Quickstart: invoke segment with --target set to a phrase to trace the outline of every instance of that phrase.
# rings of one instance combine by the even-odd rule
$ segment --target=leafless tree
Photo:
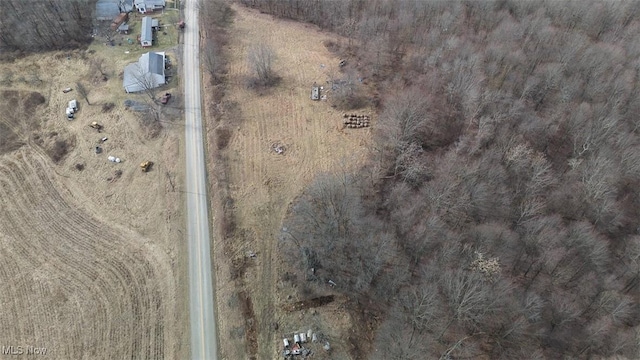
[[[375,349],[372,354],[371,359],[385,360],[389,359],[398,360],[416,360],[423,359],[434,350],[431,349],[435,345],[432,340],[425,336],[421,336],[415,333],[408,327],[403,310],[394,307],[387,318],[377,331],[376,338],[374,343]]]
[[[146,111],[137,113],[140,123],[141,127],[145,130],[145,136],[150,139],[156,138],[161,132],[162,128],[162,124],[160,120],[160,111],[157,105],[148,103],[148,108]]]
[[[104,59],[100,58],[93,58],[90,62],[90,76],[95,76],[96,73],[101,75],[100,76],[101,80],[106,80],[108,74],[105,68]]]
[[[155,77],[147,71],[141,67],[140,63],[136,63],[135,67],[131,73],[135,80],[138,85],[142,88],[142,93],[146,94],[150,102],[157,105],[158,101],[158,89],[157,89],[159,85]]]
[[[631,236],[626,242],[625,250],[623,259],[624,259],[625,274],[627,274],[623,291],[626,295],[635,290],[636,294],[640,288],[640,236]]]
[[[199,0],[198,4],[199,14],[204,25],[208,27],[208,26],[212,25],[219,28],[224,28],[229,24],[233,15],[233,11],[229,5],[225,0]]]
[[[420,286],[412,288],[405,293],[401,295],[401,301],[408,318],[408,322],[412,327],[412,337],[414,332],[422,333],[424,331],[431,330],[439,320],[439,315],[442,310],[442,305],[438,289],[435,285],[425,284]]]
[[[358,296],[372,290],[371,285],[379,276],[383,276],[384,268],[394,260],[395,236],[374,225],[376,221],[364,213],[358,191],[349,174],[339,173],[334,175],[321,175],[311,184],[304,194],[291,209],[291,213],[285,225],[283,238],[288,239],[295,245],[294,249],[299,255],[294,256],[305,273],[312,272],[312,278],[318,278],[325,283],[330,280],[337,284],[336,288],[352,296]],[[384,284],[398,286],[391,281]]]
[[[491,286],[484,282],[483,278],[478,274],[461,270],[446,272],[442,278],[442,287],[451,313],[451,317],[449,321],[443,328],[439,336],[441,339],[455,320],[464,325],[471,325],[483,321],[486,316],[500,309],[497,294],[491,294]]]
[[[392,343],[401,339],[430,345],[420,358],[459,357],[491,359],[635,356],[638,347],[629,340],[638,320],[629,313],[637,309],[640,278],[637,243],[640,173],[638,164],[640,68],[634,59],[640,56],[640,41],[631,41],[640,30],[637,4],[569,1],[563,4],[506,0],[479,5],[456,2],[400,2],[388,0],[350,1],[329,12],[325,2],[302,3],[294,1],[244,0],[246,4],[278,16],[311,22],[350,38],[330,49],[340,54],[346,44],[355,79],[362,73],[379,92],[379,116],[376,122],[373,166],[365,168],[368,191],[355,191],[349,201],[359,210],[349,214],[349,242],[374,245],[382,241],[362,229],[364,223],[387,235],[386,262],[371,286],[373,290],[360,296],[372,300],[382,298],[377,281],[396,277],[403,279],[399,292],[389,297],[386,319],[376,335],[387,350],[378,352],[378,358],[410,358],[416,354]],[[328,252],[308,239],[336,231],[317,232],[311,225],[296,234],[319,265]],[[476,269],[475,251],[499,263],[500,275],[493,280]],[[344,235],[323,242],[330,249],[347,249]],[[320,208],[333,209],[335,204],[315,200]],[[366,267],[353,265],[346,271],[368,272]],[[353,264],[370,259],[359,253]],[[326,221],[318,228],[337,229]],[[444,315],[431,319],[433,309]],[[317,208],[315,218],[327,218]]]
[[[418,140],[424,126],[424,121],[428,112],[428,106],[424,98],[417,89],[409,89],[400,94],[396,97],[388,102],[384,112],[380,117],[380,128],[379,135],[382,136],[382,140],[394,148],[398,149]]]
[[[253,73],[255,83],[261,86],[273,86],[278,79],[278,77],[273,70],[273,65],[276,59],[275,51],[267,44],[262,43],[260,44],[256,44],[250,47],[248,51],[248,63]]]
[[[208,39],[205,44],[203,51],[203,60],[205,67],[207,71],[211,77],[212,81],[216,82],[220,81],[225,71],[225,59],[220,45],[218,41],[212,39]]]
[[[556,330],[561,327],[567,323],[571,322],[578,318],[580,312],[572,298],[564,297],[560,293],[555,293],[551,295],[551,308],[552,312],[551,317],[551,331]]]
[[[89,35],[91,32],[93,7],[94,3],[87,0],[73,0],[61,2],[45,2],[41,1],[29,2],[14,0],[0,1],[0,11],[3,15],[0,21],[0,48],[11,50],[34,51],[58,49],[70,49],[87,43],[92,39]]]
[[[81,96],[84,98],[88,105],[91,105],[88,98],[88,91],[84,85],[84,84],[80,82],[76,82],[76,89],[80,95]]]

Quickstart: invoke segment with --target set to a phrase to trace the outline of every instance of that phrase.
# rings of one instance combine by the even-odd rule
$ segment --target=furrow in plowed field
[[[47,160],[32,150],[24,147],[20,150],[0,157],[0,259],[0,283],[4,287],[0,297],[0,330],[2,345],[47,347],[46,359],[121,359],[128,358],[151,359],[176,358],[174,343],[165,343],[165,339],[174,337],[176,286],[167,254],[154,247],[149,239],[104,223],[74,200],[73,191],[56,182]]]

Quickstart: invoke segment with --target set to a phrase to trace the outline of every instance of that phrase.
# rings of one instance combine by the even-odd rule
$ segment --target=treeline
[[[248,5],[282,16],[312,22],[352,38],[341,48],[379,90],[380,105],[374,145],[368,164],[356,173],[325,174],[316,179],[291,208],[282,238],[293,245],[304,282],[336,283],[335,289],[382,316],[371,358],[388,359],[486,358],[499,359],[593,358],[619,356],[630,359],[639,358],[640,292],[640,85],[640,2],[547,2],[535,1],[451,2],[373,1],[242,1]]]
[[[73,48],[77,47],[90,41],[92,28],[92,15],[95,9],[95,0],[67,0],[63,1],[49,0],[2,0],[0,4],[0,48],[4,51],[24,51],[29,52]]]

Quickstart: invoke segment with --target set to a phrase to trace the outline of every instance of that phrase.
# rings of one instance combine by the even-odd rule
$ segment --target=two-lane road
[[[211,267],[206,168],[205,164],[201,110],[198,14],[196,0],[185,0],[185,22],[183,52],[184,66],[185,127],[186,176],[187,226],[189,269],[190,321],[191,333],[191,360],[217,360],[217,347],[216,326],[214,312]]]

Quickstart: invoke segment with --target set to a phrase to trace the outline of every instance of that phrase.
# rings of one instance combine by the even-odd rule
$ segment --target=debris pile
[[[286,146],[280,143],[275,143],[271,145],[274,152],[279,155],[283,155],[286,150]]]
[[[303,310],[320,307],[333,302],[335,299],[335,295],[327,295],[299,301],[292,303],[283,305],[283,309],[287,311],[296,311]]]
[[[307,357],[313,354],[312,348],[304,347],[307,342],[318,343],[318,335],[310,329],[306,332],[293,333],[293,338],[284,337],[282,340],[283,347],[282,354],[285,359],[294,359],[298,356],[303,357]],[[328,342],[324,343],[323,348],[325,351],[329,351],[330,347]]]
[[[343,122],[347,128],[361,128],[370,126],[370,116],[368,115],[346,114],[346,112],[343,116]]]
[[[94,121],[89,125],[88,126],[94,129],[95,129],[100,133],[103,128],[103,126],[97,122]]]

